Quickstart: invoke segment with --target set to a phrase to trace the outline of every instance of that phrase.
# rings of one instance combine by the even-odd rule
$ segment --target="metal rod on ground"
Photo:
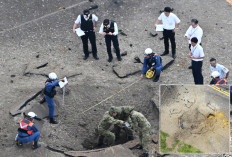
[[[65,91],[65,85],[63,88],[63,96],[62,101],[62,105],[64,105],[64,101]]]

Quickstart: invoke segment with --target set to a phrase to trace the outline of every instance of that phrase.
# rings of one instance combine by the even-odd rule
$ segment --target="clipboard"
[[[163,25],[159,24],[161,25],[156,25],[156,31],[158,32],[162,32],[163,30]]]
[[[59,84],[60,88],[63,88],[67,83],[68,85],[68,81],[66,77],[64,78],[64,82],[60,81]]]
[[[75,29],[76,31],[76,33],[79,37],[85,35],[85,32],[83,31],[79,28]]]

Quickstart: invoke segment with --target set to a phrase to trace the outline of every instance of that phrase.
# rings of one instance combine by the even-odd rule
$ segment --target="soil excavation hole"
[[[104,148],[111,147],[109,146],[104,144],[103,146],[98,146],[99,134],[97,133],[97,129],[94,135],[90,136],[83,141],[82,145],[85,150],[90,150],[95,149]],[[127,134],[125,130],[123,129],[122,128],[120,132],[120,136],[117,140],[116,138],[114,145],[124,144],[124,143],[128,142],[127,138]],[[102,143],[107,143],[107,140],[106,139],[102,140],[105,141]],[[111,131],[114,133],[114,130]]]
[[[209,119],[215,118],[215,115],[210,113],[207,117]]]

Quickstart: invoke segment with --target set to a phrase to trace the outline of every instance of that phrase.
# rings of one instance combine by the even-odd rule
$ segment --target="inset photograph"
[[[230,123],[229,86],[223,86],[207,85],[203,86],[189,85],[160,85],[160,153],[179,154],[197,153],[208,154],[222,154],[229,153]]]

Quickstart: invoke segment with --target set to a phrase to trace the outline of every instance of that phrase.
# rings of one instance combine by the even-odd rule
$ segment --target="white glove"
[[[130,124],[127,122],[124,123],[126,127],[130,127]]]

